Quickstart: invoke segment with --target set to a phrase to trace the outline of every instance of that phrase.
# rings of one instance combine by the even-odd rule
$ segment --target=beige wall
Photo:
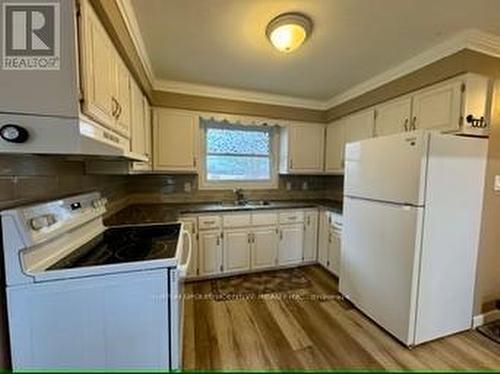
[[[494,301],[500,299],[500,193],[493,190],[494,178],[495,175],[500,175],[500,79],[495,82],[496,93],[493,104],[491,120],[492,131],[490,136],[484,200],[481,241],[478,259],[478,265],[476,291],[476,313],[484,312],[495,308]]]

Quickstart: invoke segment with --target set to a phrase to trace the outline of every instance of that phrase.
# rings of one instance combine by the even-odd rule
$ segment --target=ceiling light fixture
[[[281,52],[287,53],[291,52],[301,46],[309,36],[312,30],[312,22],[310,18],[300,13],[285,13],[274,18],[268,25],[266,29],[266,34],[273,46]]]

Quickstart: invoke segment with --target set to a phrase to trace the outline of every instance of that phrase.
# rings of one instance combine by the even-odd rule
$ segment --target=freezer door
[[[413,343],[418,267],[420,252],[420,236],[423,208],[410,207],[351,198],[345,198],[344,203],[344,221],[340,281],[340,292],[362,311],[406,345],[412,345]]]
[[[358,142],[347,144],[346,149],[344,196],[348,196],[420,206],[424,205],[424,190],[426,157],[428,146],[429,133],[418,131],[370,139]]]

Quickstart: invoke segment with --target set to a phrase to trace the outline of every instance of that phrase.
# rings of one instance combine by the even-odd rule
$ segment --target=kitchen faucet
[[[244,198],[243,190],[241,188],[237,188],[232,191],[235,193],[236,197],[236,201],[237,205],[245,205],[246,202]]]

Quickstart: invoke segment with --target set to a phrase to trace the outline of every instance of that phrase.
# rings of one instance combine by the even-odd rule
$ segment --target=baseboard
[[[500,320],[500,309],[496,309],[488,312],[476,315],[473,318],[473,327],[474,329],[490,322],[497,321],[495,320]]]

